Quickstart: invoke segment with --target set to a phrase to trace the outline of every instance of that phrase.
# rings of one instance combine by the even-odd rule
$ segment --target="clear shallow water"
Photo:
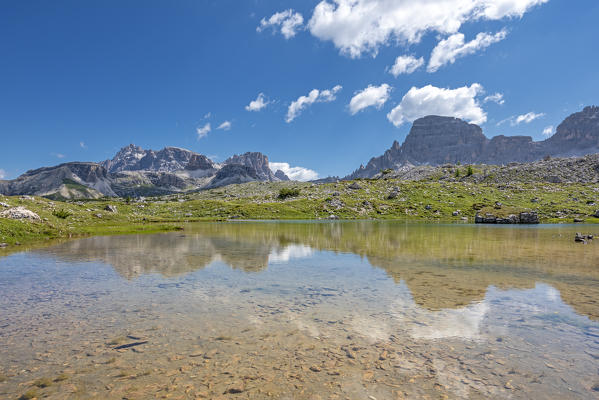
[[[348,398],[352,399],[441,398],[599,398],[599,241],[586,245],[573,243],[574,231],[594,230],[593,226],[486,227],[465,225],[407,225],[402,223],[342,222],[338,223],[240,223],[191,225],[183,232],[156,235],[101,237],[78,240],[0,258],[0,398],[16,398],[30,390],[48,398]]]

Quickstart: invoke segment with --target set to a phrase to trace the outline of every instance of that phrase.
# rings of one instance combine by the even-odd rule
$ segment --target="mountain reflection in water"
[[[580,245],[573,242],[574,230],[581,227],[565,226],[528,227],[412,224],[363,221],[331,223],[206,223],[187,226],[185,232],[150,235],[96,237],[72,241],[36,251],[37,254],[47,254],[69,261],[100,261],[111,265],[124,278],[133,279],[143,274],[157,273],[167,277],[180,276],[206,267],[217,261],[249,273],[261,272],[272,264],[310,257],[317,251],[329,251],[337,253],[352,253],[366,258],[372,266],[383,269],[397,284],[405,283],[415,303],[431,311],[444,310],[447,319],[452,317],[451,309],[462,310],[473,317],[464,317],[464,321],[475,321],[475,316],[485,313],[483,301],[490,287],[504,289],[513,288],[532,289],[539,283],[545,283],[558,290],[563,300],[578,312],[595,320],[599,319],[599,244]]]

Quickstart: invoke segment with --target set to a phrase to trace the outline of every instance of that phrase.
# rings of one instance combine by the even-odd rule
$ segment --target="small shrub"
[[[281,199],[285,199],[291,197],[296,197],[300,194],[300,190],[295,188],[284,188],[280,189],[278,197]]]
[[[472,166],[469,165],[467,168],[466,176],[470,176],[473,175],[473,170]]]
[[[385,169],[381,170],[381,173],[384,175],[386,175],[393,172],[393,170],[388,168],[389,169]]]
[[[455,176],[457,178],[459,178],[461,175],[460,170],[458,169],[456,169]]]
[[[63,219],[65,219],[72,215],[73,214],[68,211],[63,209],[59,210],[56,210],[51,214],[58,218]]]

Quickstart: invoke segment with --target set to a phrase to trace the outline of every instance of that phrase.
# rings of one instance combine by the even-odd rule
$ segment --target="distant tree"
[[[455,177],[455,178],[459,178],[461,176],[459,168],[457,170],[456,168]]]
[[[467,168],[466,176],[470,176],[473,175],[473,171],[472,166],[469,165]]]

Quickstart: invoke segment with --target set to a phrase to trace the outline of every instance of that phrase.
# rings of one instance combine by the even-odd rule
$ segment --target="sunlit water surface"
[[[296,398],[333,399],[508,398],[512,399],[599,398],[599,242],[582,245],[573,242],[574,232],[595,229],[591,226],[486,227],[467,225],[437,225],[367,222],[327,223],[220,223],[190,225],[182,232],[152,235],[87,238],[0,258],[0,398],[17,398],[25,393],[46,398],[144,399],[149,398]]]

